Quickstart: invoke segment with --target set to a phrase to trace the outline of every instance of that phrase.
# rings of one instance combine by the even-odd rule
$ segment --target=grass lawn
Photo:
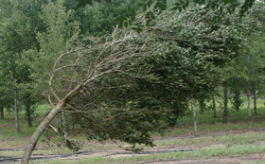
[[[225,160],[233,163],[235,159],[245,164],[255,163],[260,164],[265,160],[265,130],[265,110],[263,100],[259,99],[258,104],[258,115],[252,117],[254,124],[253,131],[248,130],[249,122],[245,103],[238,112],[230,108],[230,119],[229,123],[224,123],[222,116],[223,113],[221,107],[218,108],[218,118],[212,118],[212,111],[206,111],[202,113],[198,111],[198,134],[194,138],[192,115],[187,115],[180,120],[180,124],[173,128],[166,129],[161,133],[152,133],[156,147],[145,147],[143,153],[137,154],[126,151],[121,147],[126,147],[126,143],[110,141],[102,143],[95,141],[86,141],[85,136],[81,133],[74,133],[70,134],[70,138],[77,140],[83,141],[84,145],[81,152],[90,152],[90,154],[77,154],[73,155],[71,151],[65,148],[59,147],[49,147],[45,142],[40,142],[37,146],[37,150],[33,152],[33,157],[53,157],[53,155],[71,154],[67,157],[63,158],[56,158],[34,161],[30,163],[47,164],[62,164],[78,163],[82,164],[91,163],[95,164],[112,163],[139,163],[150,162],[155,163],[159,161],[179,163],[189,160],[194,163],[217,163],[212,160],[219,161]],[[21,133],[17,133],[15,130],[14,117],[13,113],[6,112],[6,116],[5,120],[0,120],[0,157],[4,156],[21,157],[23,153],[23,149],[29,138],[34,131],[39,122],[35,122],[33,127],[29,128],[26,123],[23,112],[20,112]],[[40,119],[48,112],[50,107],[47,105],[41,105],[36,109]],[[48,132],[43,135],[42,140],[47,136],[53,136]],[[59,121],[55,120],[55,125],[59,125]]]

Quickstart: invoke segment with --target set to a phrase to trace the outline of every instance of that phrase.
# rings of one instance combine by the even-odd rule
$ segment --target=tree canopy
[[[40,103],[49,103],[52,108],[34,134],[26,151],[23,162],[27,163],[38,139],[57,114],[62,112],[66,113],[66,118],[79,125],[86,133],[88,139],[95,139],[102,140],[113,139],[128,142],[133,145],[137,143],[153,146],[150,132],[159,131],[171,126],[175,126],[177,121],[190,110],[189,106],[190,100],[195,107],[198,100],[203,108],[204,99],[209,99],[217,93],[221,93],[220,88],[224,87],[225,105],[229,95],[235,95],[232,100],[236,108],[240,105],[240,93],[246,93],[255,96],[264,92],[263,88],[264,78],[263,52],[264,32],[264,2],[251,0],[191,0],[187,1],[159,0],[80,0],[76,1],[70,0],[27,0],[23,1],[17,0],[9,1],[5,0],[0,5],[0,76],[0,103],[1,115],[4,108],[25,109],[29,126],[32,126],[31,117],[33,104]]]

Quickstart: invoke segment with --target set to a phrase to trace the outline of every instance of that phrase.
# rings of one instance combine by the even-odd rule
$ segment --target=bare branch
[[[57,72],[62,70],[66,68],[73,67],[82,67],[80,65],[74,64],[69,64],[71,65],[66,65],[56,69],[55,71],[54,69],[54,74]]]

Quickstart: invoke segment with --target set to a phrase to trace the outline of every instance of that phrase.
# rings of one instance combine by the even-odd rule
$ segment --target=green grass
[[[47,104],[42,104],[44,105],[39,105],[36,109],[36,113],[38,114],[39,120],[38,122],[33,122],[34,126],[29,128],[25,119],[25,112],[24,110],[19,112],[20,126],[21,132],[19,133],[16,132],[15,127],[15,122],[14,120],[15,116],[14,112],[10,112],[10,110],[5,109],[5,118],[4,120],[0,120],[0,139],[6,139],[4,138],[13,139],[18,139],[28,137],[32,135],[36,128],[39,123],[44,115],[50,110],[50,106]]]
[[[58,164],[62,163],[67,164],[76,163],[83,164],[88,163],[92,164],[113,163],[127,163],[145,161],[150,161],[157,160],[155,161],[164,160],[170,160],[191,159],[202,159],[214,157],[229,156],[231,157],[241,155],[246,155],[254,153],[260,153],[265,151],[265,145],[260,145],[256,144],[258,145],[239,145],[233,146],[215,147],[211,147],[201,148],[201,149],[190,152],[173,152],[162,154],[141,155],[137,156],[125,157],[116,158],[110,157],[104,157],[100,156],[81,159],[77,161],[54,160],[50,161],[33,162],[31,163],[47,164],[45,163],[54,164]]]
[[[197,116],[198,124],[211,124],[220,123],[224,122],[223,116],[223,112],[222,110],[218,110],[217,113],[218,118],[213,118],[212,111],[206,111],[203,113],[202,113],[199,111],[198,110]],[[242,108],[238,111],[236,111],[232,109],[229,110],[229,114],[230,114],[229,118],[229,122],[233,123],[234,122],[243,122],[247,121],[249,117],[248,116],[247,109]],[[191,115],[187,115],[180,119],[180,126],[191,125],[193,124],[193,116]],[[259,107],[258,109],[257,107],[258,115],[256,116],[255,117],[254,112],[252,109],[252,119],[256,120],[265,118],[265,108],[263,108]]]
[[[193,138],[186,138],[180,139],[176,138],[172,138],[164,140],[155,140],[156,149],[160,148],[165,150],[169,147],[175,146],[178,149],[194,149],[194,151],[188,152],[172,152],[161,154],[157,154],[143,155],[127,157],[105,157],[99,154],[98,156],[92,157],[88,157],[78,160],[66,160],[56,159],[45,161],[31,162],[33,163],[48,164],[65,163],[63,164],[80,163],[91,163],[95,164],[110,163],[129,163],[142,161],[159,160],[163,160],[198,159],[203,159],[221,157],[226,156],[230,157],[261,153],[265,153],[265,145],[261,143],[265,141],[265,132],[246,132],[248,133],[235,134],[210,136]],[[96,152],[116,149],[118,147],[113,144],[101,144],[94,143],[85,146],[84,150],[88,150]],[[34,154],[41,154],[45,155],[54,154],[66,154],[70,153],[68,149],[64,149],[54,148],[56,149],[34,151]],[[18,156],[22,156],[22,151],[20,152],[5,152],[0,155]],[[154,148],[147,148],[147,150],[151,150]],[[99,146],[93,149],[94,145]]]
[[[161,140],[157,140],[155,141],[155,145],[160,146],[168,146],[173,145],[184,146],[188,146],[192,144],[194,145],[201,146],[199,145],[203,146],[211,144],[224,144],[228,146],[231,145],[242,145],[251,144],[255,143],[259,141],[265,141],[265,133],[247,132],[249,133],[237,134],[223,135],[209,136],[198,138],[177,139]]]
[[[261,161],[256,161],[244,162],[241,164],[265,164],[265,161],[263,160],[259,160]]]
[[[246,108],[246,104],[245,102],[239,111],[231,109],[231,103],[230,106],[229,112],[230,110],[230,124],[223,124],[223,111],[221,106],[218,106],[217,114],[219,118],[212,118],[212,111],[206,111],[202,114],[198,109],[197,119],[198,117],[198,134],[209,133],[211,132],[214,133],[221,131],[225,131],[246,130],[248,129],[248,117]],[[25,115],[24,111],[20,111],[20,117],[21,127],[22,133],[17,134],[15,130],[14,116],[14,112],[9,112],[5,110],[6,116],[5,114],[6,120],[0,120],[1,127],[0,128],[0,138],[14,138],[29,137],[34,131],[39,122],[33,122],[35,126],[29,129],[26,124]],[[178,136],[181,135],[193,135],[193,119],[192,115],[186,115],[180,119],[180,126],[173,129],[175,130],[171,130],[164,132],[164,135]],[[262,120],[265,119],[265,115],[264,100],[258,99],[257,103],[259,115],[255,116],[253,115],[254,124],[254,128],[258,128],[265,127]],[[50,106],[47,104],[43,104],[36,107],[36,112],[40,121],[46,114],[50,109]],[[158,133],[154,133],[154,135],[161,135]],[[190,111],[186,113],[191,113]],[[251,112],[254,113],[254,111]]]
[[[202,113],[198,111],[198,137],[194,138],[190,136],[194,136],[193,129],[193,120],[192,115],[187,115],[180,119],[180,125],[173,128],[166,129],[161,133],[152,133],[153,137],[157,139],[154,142],[157,147],[144,149],[148,151],[160,149],[166,149],[172,147],[180,149],[195,149],[195,151],[189,152],[173,152],[161,154],[157,154],[141,155],[129,157],[106,157],[99,155],[76,160],[63,160],[55,159],[46,161],[30,162],[34,163],[54,164],[89,163],[101,164],[105,163],[112,164],[121,163],[129,163],[142,161],[159,160],[197,159],[214,158],[225,156],[241,156],[250,154],[265,153],[265,146],[263,142],[265,141],[265,132],[261,131],[257,132],[247,130],[249,123],[245,103],[239,111],[230,108],[230,123],[224,123],[222,118],[223,112],[221,107],[218,108],[218,118],[212,118],[212,111],[206,111]],[[0,148],[9,148],[22,149],[25,145],[28,139],[34,131],[39,122],[34,122],[34,126],[30,128],[28,127],[24,118],[25,113],[22,110],[20,113],[21,133],[15,132],[14,114],[6,112],[6,120],[0,120],[0,137],[1,143]],[[111,141],[103,143],[93,141],[84,145],[82,151],[90,151],[99,153],[105,151],[122,151],[122,149]],[[265,126],[265,110],[263,102],[265,100],[258,99],[258,111],[259,115],[253,116],[254,124],[253,130],[262,130]],[[32,154],[41,154],[45,155],[58,154],[67,154],[72,152],[65,148],[49,148],[44,143],[40,142],[39,146],[48,148],[48,150],[37,150]],[[50,106],[46,104],[37,107],[36,111],[41,119],[50,110]],[[23,153],[22,151],[0,151],[0,155],[21,157]],[[69,137],[77,140],[85,140],[85,135],[81,132],[69,135],[71,136]],[[245,162],[248,163],[256,163],[258,164],[264,161],[258,161]],[[55,125],[59,124],[59,120],[55,120]],[[159,140],[159,138],[167,138],[169,139]],[[122,145],[125,143],[119,143]],[[46,136],[44,135],[42,139]]]
[[[50,111],[51,107],[49,104],[42,104],[40,105],[36,108],[36,112],[40,114],[45,114]]]

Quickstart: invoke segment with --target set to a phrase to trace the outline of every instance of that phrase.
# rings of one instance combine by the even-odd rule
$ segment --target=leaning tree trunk
[[[63,112],[61,112],[61,124],[63,135],[64,146],[65,145],[67,144],[67,139],[68,135],[67,128],[67,121],[65,115],[65,113]]]
[[[229,119],[228,103],[228,94],[227,87],[227,83],[225,83],[224,86],[224,94],[223,92],[224,96],[223,94],[224,98],[224,118],[226,123],[228,123]]]
[[[61,111],[62,111],[66,103],[67,102],[75,95],[78,93],[79,93],[80,89],[84,83],[80,83],[82,84],[77,85],[73,90],[69,91],[63,99],[59,99],[61,98],[57,97],[58,104],[52,108],[52,109],[49,113],[44,119],[35,131],[31,137],[24,151],[23,157],[21,163],[24,164],[28,164],[30,159],[30,157],[39,139],[45,130],[50,124],[57,114]],[[52,89],[51,90],[54,92]]]
[[[217,118],[217,114],[216,105],[216,100],[215,95],[212,95],[212,99],[213,111],[213,118]]]
[[[251,98],[250,93],[249,91],[247,94],[247,107],[248,111],[249,123],[249,130],[252,130],[252,124],[251,111],[250,104],[251,106],[250,102],[250,98],[251,100],[250,96]]]
[[[194,128],[194,134],[196,137],[197,133],[197,123],[196,108],[196,103],[194,97],[191,102],[192,110],[193,110],[193,114]]]
[[[16,88],[15,93],[14,105],[15,107],[15,119],[16,131],[19,132],[20,132],[19,121],[19,114],[18,109],[19,111],[18,106],[18,91]]]
[[[254,114],[257,115],[258,115],[257,110],[257,93],[256,89],[253,96],[254,110]]]
[[[34,150],[37,143],[42,134],[52,121],[60,110],[62,110],[64,103],[58,103],[49,113],[44,119],[35,131],[34,133],[30,139],[28,144],[24,151],[24,153],[21,164],[28,164],[32,151]]]
[[[3,120],[4,118],[4,108],[2,107],[0,107],[0,111],[1,115],[0,113],[0,119]]]

